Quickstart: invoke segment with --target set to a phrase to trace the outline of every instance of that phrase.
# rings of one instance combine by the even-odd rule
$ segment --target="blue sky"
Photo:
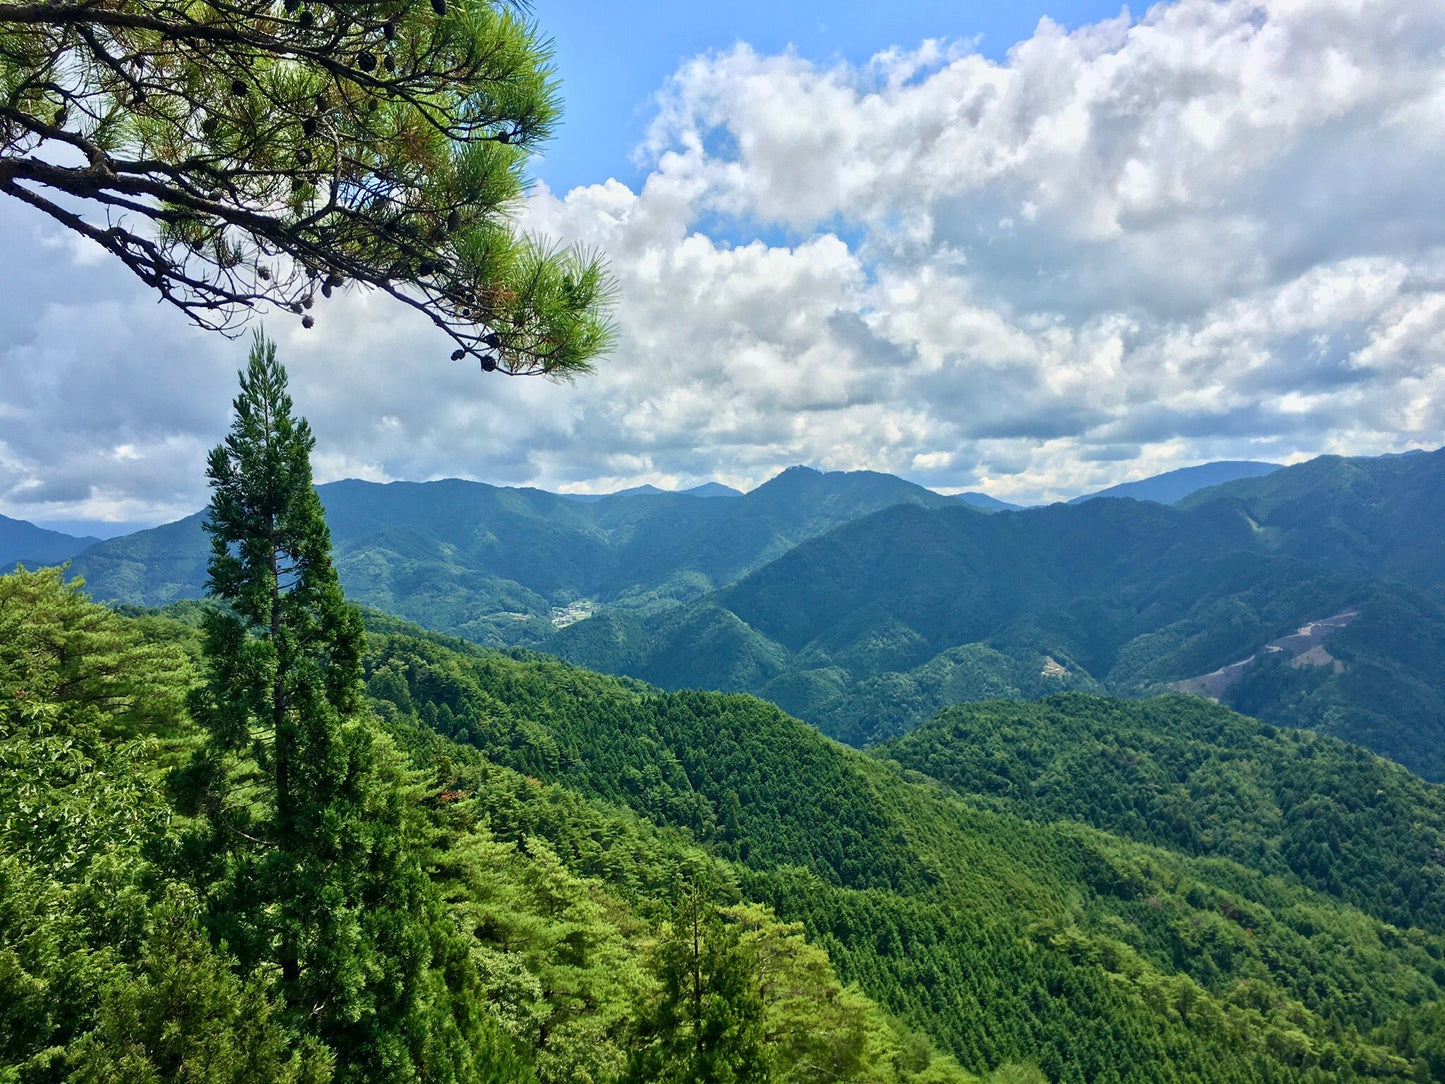
[[[456,478],[567,491],[722,482],[749,489],[792,464],[891,472],[942,491],[980,490],[1019,504],[1053,500],[1216,459],[1295,462],[1321,454],[1371,455],[1445,444],[1445,226],[1438,181],[1445,150],[1445,5],[1436,0],[1177,0],[1132,10],[1082,0],[1047,6],[939,3],[663,5],[534,0],[537,21],[554,39],[566,111],[517,220],[523,230],[604,253],[618,285],[618,348],[576,385],[488,377],[446,361],[452,345],[382,296],[345,293],[316,308],[314,332],[284,314],[267,318],[316,435],[319,480]],[[196,331],[112,263],[15,202],[0,204],[0,514],[50,524],[138,525],[178,517],[205,504],[204,454],[223,434],[244,345]]]
[[[745,42],[764,54],[793,49],[802,57],[825,62],[838,57],[858,65],[889,46],[913,47],[927,38],[973,41],[981,54],[1001,61],[1009,48],[1030,36],[1043,16],[1070,28],[1118,15],[1125,5],[1098,0],[1060,0],[1047,4],[992,2],[816,2],[741,0],[731,3],[670,3],[663,0],[640,0],[636,3],[590,3],[585,0],[533,0],[532,15],[554,43],[566,109],[556,138],[533,172],[557,191],[614,177],[636,187],[646,174],[633,160],[633,150],[641,141],[652,116],[652,99],[670,76],[689,58]]]

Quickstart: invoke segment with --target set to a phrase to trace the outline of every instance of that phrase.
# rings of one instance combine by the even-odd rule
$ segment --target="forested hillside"
[[[1016,1058],[1036,1061],[1051,1079],[1350,1079],[1415,1073],[1388,1051],[1391,1020],[1414,1035],[1445,983],[1439,919],[1400,900],[1391,915],[1417,928],[1408,934],[1371,913],[1376,903],[1309,881],[1284,863],[1192,854],[1037,815],[1034,807],[941,792],[933,781],[851,752],[755,700],[698,693],[663,694],[540,659],[508,658],[392,628],[375,640],[369,687],[400,714],[416,718],[540,780],[560,782],[686,832],[733,862],[743,889],[809,929],[852,981],[974,1068]],[[1327,742],[1394,784],[1391,802],[1439,831],[1440,792],[1360,751]],[[1292,811],[1300,844],[1339,831],[1328,802],[1350,800],[1347,793],[1316,777],[1313,802]],[[1145,705],[1182,730],[1231,726],[1235,716],[1197,700],[1177,698]],[[1103,724],[1138,706],[1088,698]],[[1214,794],[1198,781],[1200,803],[1229,801],[1227,774]],[[1397,848],[1377,857],[1382,868],[1397,868],[1404,860]],[[1342,1038],[1351,1031],[1381,1045]]]
[[[723,591],[679,612],[629,620],[606,614],[559,631],[546,648],[580,663],[674,687],[699,686],[754,691],[851,744],[863,745],[902,733],[947,704],[993,697],[1034,697],[1068,689],[1141,695],[1258,655],[1221,696],[1226,703],[1279,724],[1313,727],[1369,746],[1432,778],[1445,778],[1445,613],[1433,597],[1434,581],[1394,582],[1361,572],[1357,560],[1307,559],[1261,541],[1262,534],[1236,505],[1221,498],[1187,512],[1153,504],[1111,500],[983,517],[958,509],[897,508],[870,515],[799,546]],[[1262,651],[1270,641],[1343,610],[1359,616],[1329,636],[1321,653],[1302,658]],[[1445,551],[1445,519],[1420,531]],[[1428,456],[1438,475],[1445,460]]]
[[[212,910],[208,896],[263,889],[265,862],[226,875],[201,856],[201,823],[174,810],[207,747],[182,703],[195,702],[202,607],[182,606],[171,619],[118,617],[63,586],[56,570],[0,577],[0,1061],[0,1078],[9,1081],[401,1081],[424,1065],[430,1080],[647,1083],[686,1064],[696,1028],[717,1028],[707,1047],[757,1065],[750,1079],[807,1082],[839,1080],[965,1084],[976,1079],[837,976],[827,956],[771,910],[741,896],[734,871],[666,817],[651,820],[507,767],[439,736],[383,699],[380,717],[346,733],[362,802],[331,807],[358,854],[333,858],[344,871],[361,856],[369,901],[360,927],[341,925],[316,971],[362,967],[345,978],[348,1006],[285,1002],[281,975],[255,961],[242,933],[257,913]],[[730,997],[694,1017],[679,982],[691,976]],[[394,638],[382,637],[367,664],[375,678],[395,656]],[[691,947],[689,921],[700,931],[700,948]],[[329,893],[356,890],[333,880]]]
[[[1445,949],[1428,837],[1444,824],[1442,792],[1363,752],[1319,737],[1272,731],[1191,698],[1132,703],[1088,697],[979,708],[978,713],[1022,712],[1014,726],[983,722],[1016,757],[1057,757],[1040,775],[1077,782],[1102,757],[1135,756],[1140,784],[1121,766],[1116,802],[1034,780],[986,742],[979,755],[1017,787],[971,785],[955,763],[917,749],[974,749],[972,739],[937,740],[959,721],[947,715],[877,759],[854,752],[750,697],[660,691],[531,656],[498,654],[373,615],[364,665],[379,755],[404,758],[368,784],[403,798],[411,846],[424,847],[442,945],[457,930],[470,964],[448,982],[481,998],[499,1080],[651,1080],[637,1050],[666,1055],[678,931],[693,913],[710,938],[708,977],[757,984],[732,1021],[738,1051],[761,1050],[774,1080],[953,1080],[1031,1062],[1051,1081],[1432,1079],[1445,1064]],[[173,620],[109,616],[41,576],[5,578],[6,779],[0,913],[6,948],[6,1062],[27,1082],[253,1044],[272,1079],[349,1079],[344,1052],[302,1041],[309,1025],[223,950],[210,949],[184,846],[188,821],[168,811],[164,776],[198,741],[179,704],[193,675],[200,607],[180,607]],[[182,984],[199,982],[210,992],[187,1008],[185,1041],[166,1031]],[[18,626],[55,638],[76,629],[66,660],[29,650]],[[1150,800],[1174,811],[1150,834],[1118,806],[1156,823]],[[1251,825],[1260,806],[1289,799],[1274,823]],[[1189,800],[1169,798],[1172,777],[1184,777]],[[93,671],[109,698],[74,679]]]
[[[1195,493],[1178,507],[1109,499],[987,515],[887,475],[789,470],[748,495],[718,499],[663,493],[610,496],[592,502],[457,481],[419,484],[343,482],[322,487],[344,584],[363,602],[479,643],[535,647],[593,669],[634,676],[667,688],[699,687],[759,694],[839,739],[860,746],[897,736],[948,704],[998,697],[1033,698],[1068,689],[1143,696],[1170,688],[1211,687],[1222,702],[1276,724],[1309,727],[1369,746],[1433,779],[1445,776],[1445,458],[1445,451],[1356,461],[1329,457]],[[151,604],[200,595],[205,550],[198,517],[92,547],[73,564],[99,597]],[[1356,616],[1305,657],[1264,649],[1301,626],[1346,612]],[[1228,681],[1197,681],[1229,667]]]
[[[1445,548],[1439,539],[1445,519],[1445,448],[1429,452],[1373,458],[1322,457],[1263,477],[1197,491],[1179,502],[1185,510],[1221,505],[1238,510],[1253,523],[1271,549],[1304,559],[1322,559],[1337,567],[1349,567],[1418,585],[1439,594],[1445,583]]]
[[[1355,746],[1301,730],[1281,729],[1178,696],[1129,701],[1060,694],[1038,703],[994,702],[951,707],[901,739],[874,747],[871,754],[936,778],[961,794],[994,797],[1001,805],[1045,823],[1063,819],[1085,822],[1121,836],[1195,855],[1224,857],[1265,872],[1286,874],[1395,925],[1445,929],[1445,790]]]

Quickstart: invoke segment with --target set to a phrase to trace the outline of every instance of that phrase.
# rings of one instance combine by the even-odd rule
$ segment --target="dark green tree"
[[[417,805],[417,787],[406,763],[360,712],[361,619],[343,596],[331,558],[329,532],[312,481],[309,456],[314,441],[306,421],[297,419],[273,345],[258,333],[241,384],[230,434],[208,461],[213,494],[206,527],[212,538],[209,590],[225,604],[206,621],[206,683],[193,699],[192,711],[205,727],[208,740],[176,782],[183,809],[200,815],[201,828],[189,853],[208,894],[211,935],[237,956],[244,976],[274,973],[293,1022],[332,1048],[340,1081],[485,1080],[529,1079],[486,1011],[477,975],[420,862],[430,830]]]

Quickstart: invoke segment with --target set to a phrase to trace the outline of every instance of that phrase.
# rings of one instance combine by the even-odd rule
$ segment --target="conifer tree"
[[[203,327],[234,333],[260,309],[291,313],[306,327],[314,326],[313,306],[351,287],[381,291],[419,311],[487,372],[577,375],[609,347],[611,281],[593,255],[521,235],[513,218],[530,156],[551,133],[560,108],[549,47],[520,4],[499,0],[376,0],[360,5],[343,0],[130,0],[69,4],[0,2],[0,195],[8,195],[107,250],[144,283]]]
[[[773,1080],[772,1058],[766,1045],[756,961],[741,941],[739,928],[724,923],[708,899],[704,887],[695,882],[685,889],[674,912],[670,931],[659,946],[657,968],[661,986],[660,1000],[639,1020],[633,1053],[625,1079],[630,1084],[766,1084]]]
[[[345,601],[331,557],[329,532],[313,485],[309,457],[314,441],[305,419],[296,419],[273,343],[257,334],[241,384],[230,434],[210,455],[208,473],[214,492],[206,525],[212,541],[208,591],[226,605],[208,619],[205,638],[206,684],[193,699],[192,711],[206,728],[208,740],[176,782],[182,807],[201,816],[203,826],[193,848],[197,877],[207,885],[211,934],[238,957],[244,976],[273,973],[295,1026],[325,1042],[336,1055],[337,1081],[506,1081],[531,1079],[487,1013],[474,969],[420,862],[427,827],[416,807],[416,786],[403,760],[360,713],[360,614]]]

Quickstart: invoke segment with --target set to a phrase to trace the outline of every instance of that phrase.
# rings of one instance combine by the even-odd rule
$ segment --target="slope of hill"
[[[0,515],[0,569],[10,570],[20,561],[30,566],[61,564],[100,540],[92,537],[79,537],[42,528],[23,520],[14,519]]]
[[[204,592],[205,570],[209,542],[202,528],[203,514],[197,513],[178,521],[100,542],[88,548],[72,561],[70,575],[84,578],[88,590],[94,598],[140,605],[161,606],[178,600],[201,598]]]
[[[1275,727],[1224,710],[1202,710],[1192,701],[1168,697],[1132,702],[1059,694],[1039,703],[980,703],[951,707],[901,739],[874,747],[871,753],[944,782],[960,793],[991,797],[1037,821],[1078,820],[1129,838],[1195,855],[1224,857],[1262,871],[1292,876],[1390,923],[1445,929],[1445,787],[1428,784],[1396,765],[1331,738]]]
[[[1170,825],[1223,810],[1217,847],[1188,849],[1169,839],[1141,841],[1078,824],[998,789],[981,798],[840,746],[750,697],[665,693],[527,656],[509,658],[384,623],[368,661],[372,690],[398,718],[415,718],[521,772],[678,828],[733,863],[741,890],[803,925],[849,979],[975,1070],[1011,1060],[1035,1061],[1051,1081],[1326,1080],[1400,1078],[1425,1069],[1433,1018],[1419,1011],[1445,994],[1437,874],[1414,852],[1445,830],[1441,791],[1338,741],[1270,732],[1197,699],[1177,697],[1143,704],[1091,698],[1024,706],[1045,721],[1060,713],[1058,754],[1074,766],[1091,763],[1098,737],[1120,721],[1162,746],[1175,734],[1202,735],[1184,754],[1193,802]],[[1252,794],[1236,795],[1233,764],[1257,764],[1242,780],[1273,779],[1290,799],[1285,828],[1259,828],[1260,846],[1224,837],[1255,812]],[[1352,833],[1360,839],[1354,859],[1333,879],[1318,875],[1328,847]],[[1114,810],[1090,790],[1065,815],[1106,822]],[[1361,808],[1351,798],[1356,782],[1382,792]]]
[[[1227,507],[1248,518],[1264,543],[1279,552],[1437,589],[1445,582],[1445,549],[1440,540],[1445,517],[1445,447],[1431,452],[1372,458],[1323,457],[1258,478],[1202,490],[1179,502],[1184,509],[1203,509],[1212,504]]]
[[[687,944],[677,933],[679,885],[711,883],[708,951],[747,978],[729,1012],[750,1020],[781,1081],[969,1084],[953,1059],[997,1082],[1038,1080],[1008,1062],[1036,1063],[1051,1082],[1430,1080],[1445,1064],[1445,945],[1436,847],[1445,828],[1443,793],[1359,750],[1322,738],[1271,731],[1196,699],[1173,697],[1140,704],[1086,696],[977,708],[979,737],[959,736],[955,712],[887,751],[928,771],[846,749],[751,697],[656,690],[519,652],[499,654],[372,614],[364,666],[382,748],[401,751],[378,808],[404,807],[426,823],[428,895],[455,947],[447,969],[465,980],[491,1040],[525,1067],[494,1079],[556,1083],[619,1077],[633,1043],[668,1023],[668,961]],[[211,949],[180,876],[207,876],[185,860],[154,778],[194,741],[179,704],[191,669],[180,650],[195,631],[148,616],[122,629],[112,616],[100,647],[131,652],[122,679],[155,699],[143,714],[147,741],[129,741],[126,699],[35,713],[39,727],[0,731],[0,755],[15,771],[0,777],[0,914],[14,990],[0,1035],[0,1070],[44,1052],[44,1068],[131,1066],[156,1044],[178,1055],[202,1041],[273,1054],[326,1006],[283,1014],[263,973],[236,976],[234,958]],[[63,687],[14,672],[35,658],[9,635],[0,638],[0,693]],[[64,826],[63,841],[32,830],[37,809]],[[36,849],[59,846],[69,864],[36,861]]]
[[[762,694],[841,739],[860,745],[897,735],[947,704],[986,696],[1033,696],[1070,688],[1136,695],[1207,675],[1258,654],[1239,680],[1211,691],[1227,703],[1281,724],[1309,726],[1368,745],[1433,778],[1445,778],[1445,617],[1428,560],[1445,552],[1445,516],[1429,516],[1434,493],[1445,490],[1445,455],[1364,461],[1373,484],[1344,499],[1329,480],[1347,464],[1287,468],[1265,479],[1234,483],[1183,509],[1121,499],[976,517],[956,508],[899,507],[867,516],[803,544],[698,605],[693,621],[734,622],[728,641],[770,662],[733,671],[752,675],[751,681],[717,686]],[[587,650],[594,631],[585,622],[547,641],[547,647],[568,658],[675,687],[698,683],[652,661],[673,651],[675,615],[612,630],[613,658]],[[1414,504],[1426,508],[1394,543],[1385,532],[1325,554],[1309,552],[1310,503],[1342,506],[1331,522],[1370,522],[1371,501],[1396,519],[1418,489]],[[1285,490],[1302,492],[1291,507],[1299,528],[1263,527],[1233,494],[1239,486]],[[1346,627],[1330,628],[1310,653],[1269,653],[1268,644],[1345,610],[1361,615]],[[1375,576],[1402,567],[1420,570],[1415,586]],[[729,671],[712,658],[697,658],[698,673],[712,677]],[[1258,514],[1279,522],[1283,514],[1267,507]]]
[[[1237,480],[1268,475],[1280,469],[1280,464],[1255,461],[1218,461],[1171,471],[1135,481],[1118,484],[1099,491],[1074,498],[1067,503],[1078,504],[1100,498],[1124,498],[1168,504],[1173,504],[1203,488],[1216,486]]]

